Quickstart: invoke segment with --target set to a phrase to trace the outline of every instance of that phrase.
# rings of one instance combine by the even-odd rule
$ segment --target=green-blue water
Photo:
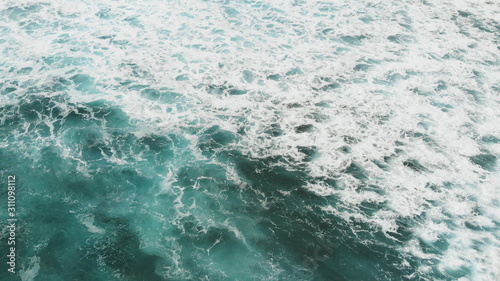
[[[339,4],[320,1],[76,1],[33,2],[4,1],[0,3],[0,222],[0,280],[148,280],[497,280],[500,276],[500,174],[497,163],[500,156],[500,85],[497,76],[500,71],[500,7],[493,2],[343,1]],[[11,174],[16,176],[16,273],[9,273],[8,178]]]

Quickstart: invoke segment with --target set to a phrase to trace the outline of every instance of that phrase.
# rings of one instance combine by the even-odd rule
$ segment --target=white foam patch
[[[21,266],[21,269],[18,274],[21,278],[22,281],[31,281],[35,280],[36,276],[37,276],[40,269],[40,258],[35,256],[28,259],[29,263],[29,264],[25,269],[24,262]]]
[[[90,215],[78,215],[80,222],[87,228],[89,232],[98,234],[102,234],[106,231],[102,228],[98,227],[94,225],[94,216]]]

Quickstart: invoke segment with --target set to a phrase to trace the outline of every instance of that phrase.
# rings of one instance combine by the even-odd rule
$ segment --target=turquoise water
[[[500,174],[497,161],[500,156],[500,27],[498,3],[481,1],[339,1],[134,1],[1,1],[0,5],[0,149],[1,203],[0,280],[413,280],[500,280]],[[16,175],[16,273],[8,272],[7,177]]]

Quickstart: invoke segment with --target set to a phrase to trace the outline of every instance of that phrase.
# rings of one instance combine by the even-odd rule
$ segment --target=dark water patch
[[[65,230],[60,231],[55,233],[50,239],[47,245],[41,252],[39,255],[40,259],[40,269],[39,274],[42,276],[46,275],[50,276],[55,271],[62,272],[66,266],[67,260],[60,256],[67,250],[67,247],[71,247],[68,235]],[[61,221],[60,218],[49,218],[50,223],[57,223],[62,224],[68,226],[68,221],[64,222]],[[80,228],[83,232],[83,227],[77,225],[73,225],[73,227]]]
[[[331,107],[329,102],[324,101],[322,102],[316,103],[315,106],[317,106],[321,108],[329,108]]]
[[[282,278],[293,276],[297,279],[330,280],[333,275],[339,280],[374,279],[381,268],[390,275],[400,276],[404,273],[390,267],[398,257],[397,251],[377,246],[364,246],[361,241],[371,238],[372,234],[354,234],[351,230],[351,225],[343,224],[341,219],[326,216],[318,206],[325,204],[327,199],[305,192],[300,187],[311,180],[305,171],[292,171],[275,166],[281,159],[251,159],[234,150],[233,153],[220,154],[228,160],[236,164],[237,172],[252,187],[242,192],[228,182],[224,166],[202,163],[198,166],[186,165],[178,175],[179,182],[173,184],[185,187],[191,186],[200,177],[216,179],[207,182],[199,181],[199,190],[185,189],[186,205],[193,196],[198,196],[196,201],[198,206],[202,204],[204,210],[220,217],[234,217],[240,214],[251,215],[250,219],[264,235],[260,240],[247,237],[247,241],[268,259],[272,258],[277,265],[287,273]],[[179,253],[181,266],[192,274],[193,280],[204,276],[224,278],[219,271],[207,267],[207,260],[229,276],[240,276],[242,269],[236,264],[251,255],[247,247],[231,230],[219,226],[202,229],[197,219],[192,216],[181,220],[181,229],[173,234],[182,247]],[[125,219],[116,219],[97,213],[95,224],[107,232],[88,245],[97,245],[93,259],[101,258],[108,268],[132,280],[143,280],[137,273],[143,274],[147,280],[158,280],[156,274],[160,262],[170,264],[174,261],[162,261],[157,257],[140,251],[138,237]],[[105,169],[94,175],[93,185],[105,210],[112,210],[121,203],[115,202],[117,195],[124,192],[123,198],[129,198],[132,212],[142,197],[147,198],[153,189],[154,181],[143,176],[134,167],[123,169]],[[163,147],[165,139],[158,140],[146,138],[140,141],[143,145]],[[217,198],[216,189],[220,189],[234,197]],[[290,190],[289,196],[284,196],[276,190]],[[359,231],[370,227],[357,222]],[[254,269],[244,269],[250,276],[254,276]],[[260,202],[264,197],[268,206],[264,209]],[[351,268],[357,268],[363,273],[353,273]],[[258,192],[265,193],[263,198]],[[215,133],[216,128],[208,133]],[[225,263],[229,259],[235,261]],[[209,255],[205,249],[210,249]]]
[[[33,33],[43,27],[42,26],[40,23],[39,25],[39,21],[35,21],[30,19],[23,22],[20,22],[19,25],[26,33],[27,34],[33,34]]]
[[[170,138],[159,136],[154,135],[152,136],[148,136],[141,139],[137,140],[138,143],[134,143],[130,146],[132,151],[127,151],[128,145],[118,146],[117,152],[125,151],[125,153],[129,158],[134,159],[135,155],[140,154],[152,164],[154,169],[159,172],[165,171],[167,164],[173,162],[175,157],[175,142]]]
[[[33,68],[31,67],[24,67],[20,69],[17,72],[17,74],[23,75],[27,75],[31,73],[33,70]]]
[[[183,102],[183,100],[184,96],[182,94],[174,92],[170,90],[166,89],[159,89],[161,90],[159,100],[159,102],[163,103],[167,103],[171,104],[174,103]]]
[[[466,89],[465,92],[473,97],[474,101],[478,103],[480,103],[484,102],[484,96],[481,92],[474,90],[470,89]]]
[[[368,245],[363,243],[366,239],[373,240],[373,235],[367,232],[352,233],[351,227],[358,229],[366,229],[367,226],[357,225],[348,225],[334,218],[326,219],[319,210],[308,211],[304,209],[295,209],[285,203],[273,205],[265,216],[269,221],[262,221],[257,225],[270,239],[262,243],[270,257],[287,256],[289,261],[283,261],[279,264],[298,266],[308,274],[313,274],[307,279],[320,280],[372,280],[376,279],[381,268],[391,276],[401,276],[402,272],[389,265],[396,263],[400,258],[398,251],[384,244]],[[287,210],[295,210],[286,215]],[[294,268],[289,268],[290,272],[294,272]],[[386,238],[387,241],[393,241]]]
[[[139,16],[131,16],[124,19],[124,21],[128,23],[132,26],[137,27],[143,29],[144,29],[144,27],[141,23],[141,22],[138,17]]]
[[[465,227],[470,230],[475,231],[485,231],[485,227],[477,225],[478,224],[476,224],[466,221],[464,224]],[[486,228],[490,228],[488,227],[486,227]]]
[[[449,242],[450,236],[449,238],[447,234],[443,234],[439,235],[437,240],[432,243],[432,244],[424,246],[425,245],[421,243],[422,250],[426,253],[441,254],[443,253],[449,248],[451,244]]]
[[[254,76],[252,72],[248,70],[244,70],[243,73],[243,79],[248,83],[252,83],[254,79]]]
[[[299,146],[296,148],[300,151],[299,152],[304,154],[305,156],[304,161],[310,161],[314,159],[318,154],[318,148],[314,146]]]
[[[360,141],[357,138],[350,136],[345,135],[343,136],[342,137],[345,143],[350,144],[356,144]]]
[[[386,76],[387,81],[390,81],[391,83],[395,83],[402,80],[406,80],[413,76],[420,74],[416,72],[410,72],[408,71],[404,74],[396,73],[392,73]]]
[[[319,251],[322,254],[332,251],[325,251],[325,247],[318,246],[317,251],[313,245],[324,240],[318,239],[313,235],[322,228],[327,229],[331,226],[319,216],[303,210],[293,208],[286,214],[288,208],[292,207],[287,205],[284,201],[279,204],[273,204],[263,217],[265,217],[257,225],[266,236],[270,238],[257,244],[263,246],[265,251],[269,254],[269,257],[280,257],[284,254],[289,260],[283,260],[282,264],[287,267],[295,264],[306,267],[315,266],[307,263],[309,259],[315,262],[325,262],[325,259],[318,255]],[[290,267],[290,273],[297,270]],[[326,246],[332,246],[325,242]]]
[[[6,11],[1,14],[6,13],[9,18],[10,19],[16,22],[22,21],[22,20],[27,18],[32,14],[40,12],[46,4],[35,4],[37,5],[32,5],[21,7],[10,7],[5,10]]]
[[[248,258],[251,254],[246,246],[236,237],[234,233],[226,228],[220,227],[209,227],[208,229],[194,233],[192,232],[175,232],[179,242],[182,246],[179,252],[180,256],[179,261],[183,268],[187,269],[191,277],[187,279],[196,280],[200,280],[207,278],[218,280],[222,280],[226,279],[228,275],[234,277],[239,276],[243,281],[249,272],[249,268],[242,268],[239,266],[242,262],[248,265]],[[186,228],[192,228],[197,221],[186,222],[185,220],[184,224]]]
[[[173,144],[172,140],[164,136],[152,134],[141,138],[137,140],[146,146],[151,150],[157,152],[161,152],[165,150],[170,149],[172,148]]]
[[[455,59],[460,61],[464,61],[464,56],[467,52],[467,50],[463,49],[458,49],[454,50],[450,53],[445,54],[442,58],[442,59],[446,60]],[[471,35],[466,32],[460,32],[462,33],[468,37],[471,37],[469,36]]]
[[[131,76],[142,79],[146,79],[151,78],[151,73],[143,69],[142,67],[135,63],[131,62],[125,62],[127,63],[122,63],[118,66],[121,68],[125,68],[124,69],[130,72]],[[127,41],[125,40],[115,40],[116,36],[114,34],[109,37],[109,42],[112,44],[122,45]]]
[[[306,116],[306,117],[314,120],[315,122],[320,123],[324,123],[330,120],[331,119],[329,115],[320,113],[318,112],[314,112],[307,115]]]
[[[413,218],[402,217],[398,217],[396,218],[397,230],[394,231],[396,232],[387,232],[387,234],[395,238],[402,243],[406,242],[410,240],[414,237],[413,231],[413,227],[415,224],[415,219]]]
[[[95,80],[95,78],[85,74],[78,74],[68,78],[74,83],[76,90],[77,90],[83,93],[88,94],[94,94],[98,93],[98,91],[94,84]]]
[[[480,72],[481,71],[474,70],[473,73],[475,77],[475,80],[479,83],[477,84],[483,85],[486,77],[484,73]]]
[[[341,151],[347,154],[351,153],[352,150],[350,146],[343,146],[339,148]]]
[[[159,97],[160,99],[160,94],[158,90],[153,89],[149,88],[147,88],[141,91],[141,96],[153,101],[158,101]]]
[[[435,95],[432,92],[424,91],[420,89],[418,87],[414,88],[413,88],[410,90],[417,94],[422,96],[429,97]]]
[[[20,119],[24,119],[24,122],[35,122],[40,120],[45,117],[50,119],[58,117],[61,113],[62,109],[56,105],[56,102],[66,102],[66,98],[62,96],[50,97],[39,95],[32,95],[24,97],[20,102],[18,109],[11,105],[11,109],[17,109],[17,113]]]
[[[281,75],[277,74],[274,74],[267,76],[267,79],[271,80],[278,81],[281,79]]]
[[[262,169],[257,170],[249,168],[252,163],[251,161],[246,163],[237,163],[240,165],[238,167],[241,172],[248,177],[248,176],[253,179],[251,181],[262,188],[273,188],[269,191],[276,190],[288,190],[292,189],[297,188],[303,185],[304,178],[306,177],[305,173],[301,172],[294,171],[290,171],[282,167],[269,167],[263,166]]]
[[[395,34],[397,35],[392,35],[387,37],[388,40],[393,43],[402,44],[407,44],[415,42],[417,40],[413,37],[408,35],[400,34]]]
[[[229,91],[229,95],[243,95],[247,93],[249,91],[243,90],[233,89]]]
[[[441,192],[442,186],[433,184],[427,183],[425,187],[435,192]],[[434,200],[432,200],[426,199],[427,203],[428,201],[430,205],[435,206],[439,205],[438,201]]]
[[[74,127],[78,128],[86,126],[97,125],[101,126],[101,121],[93,119],[92,117],[93,113],[92,109],[88,107],[83,105],[79,106],[75,105],[73,110],[70,111],[66,116],[64,120],[64,126],[69,128]]]
[[[23,258],[23,262],[25,266],[29,261],[28,257],[38,257],[40,269],[37,278],[44,280],[75,280],[70,277],[77,272],[89,269],[87,265],[97,269],[97,264],[91,261],[79,262],[83,257],[82,248],[89,237],[87,230],[75,217],[75,213],[70,211],[75,209],[75,202],[60,200],[61,192],[56,192],[62,183],[52,181],[44,177],[34,179],[30,177],[33,173],[24,169],[17,169],[23,193],[19,194],[22,208],[20,213],[22,222],[17,234],[16,248],[16,254]],[[25,172],[31,173],[29,177],[24,176]],[[92,276],[92,269],[87,273]],[[77,280],[91,280],[89,279],[81,278]],[[72,178],[69,174],[66,178]]]
[[[183,95],[166,88],[162,88],[158,90],[157,89],[149,88],[144,88],[141,92],[141,96],[149,100],[158,102],[164,104],[172,104],[182,102]]]
[[[500,144],[500,138],[497,137],[492,135],[485,135],[487,136],[483,136],[481,139],[482,142],[488,144],[492,143],[499,144]]]
[[[302,186],[307,178],[307,174],[303,171],[292,171],[288,170],[282,166],[276,166],[281,161],[285,161],[280,157],[271,157],[263,159],[252,159],[244,156],[238,151],[232,151],[225,154],[232,161],[234,161],[238,174],[245,179],[246,182],[250,183],[252,187],[270,193],[280,190],[292,190]]]
[[[377,160],[373,160],[371,161],[381,169],[385,171],[389,171],[390,170],[390,166],[387,163],[387,161],[382,162],[382,161]]]
[[[125,46],[129,44],[129,41],[127,40],[116,40],[112,39],[111,41],[110,39],[110,43],[114,45],[123,46]]]
[[[386,166],[388,170],[389,169],[390,169],[392,162],[396,159],[398,155],[402,154],[403,151],[400,149],[395,149],[395,153],[391,154],[392,155],[387,155],[383,157],[384,162],[383,163],[379,161],[374,161],[375,164],[380,165],[379,168],[380,166],[383,170]]]
[[[92,175],[92,181],[88,183],[88,179],[76,171],[76,167],[79,163],[75,160],[68,160],[61,158],[55,148],[49,147],[42,150],[42,159],[38,165],[44,165],[40,169],[51,171],[51,173],[43,174],[34,178],[38,181],[37,186],[43,187],[47,190],[55,194],[62,194],[66,193],[75,194],[82,196],[87,200],[93,201],[110,200],[106,204],[113,204],[116,194],[125,192],[136,194],[133,196],[140,196],[153,192],[158,179],[154,177],[150,170],[144,171],[145,168],[140,166],[133,167],[105,166],[100,162],[90,162],[87,167],[88,173]]]
[[[299,103],[289,103],[288,105],[287,103],[287,108],[299,108],[303,107],[303,105]]]
[[[193,215],[188,215],[190,216],[185,216],[180,219],[178,227],[175,231],[179,236],[183,236],[184,235],[190,237],[194,237],[199,233],[204,231],[204,227],[202,226],[200,221]]]
[[[336,89],[341,88],[341,84],[337,81],[334,81],[331,77],[317,77],[314,79],[314,83],[322,85],[321,87],[313,87],[311,88],[315,91],[327,91]]]
[[[45,148],[41,151],[42,159],[36,163],[37,169],[51,171],[50,173],[40,175],[34,177],[38,182],[37,186],[44,187],[47,191],[51,190],[55,194],[62,194],[66,193],[79,195],[91,202],[102,201],[106,204],[112,206],[117,194],[124,194],[124,192],[131,194],[135,197],[150,194],[158,188],[154,185],[158,182],[153,169],[154,163],[132,166],[107,165],[108,163],[101,158],[109,149],[103,143],[99,141],[100,136],[91,134],[82,138],[82,146],[90,148],[87,149],[83,148],[82,153],[83,159],[87,161],[86,170],[92,177],[92,181],[88,182],[88,178],[77,172],[78,161],[74,159],[66,159],[62,158],[57,148],[53,147],[49,147]]]
[[[473,21],[473,27],[474,27],[482,31],[489,33],[495,33],[499,31],[498,25],[499,24],[494,21],[485,20],[485,19],[474,18]],[[494,25],[497,24],[497,26]]]
[[[372,68],[373,66],[368,64],[360,63],[361,64],[357,64],[354,68],[355,71],[365,71],[365,72]]]
[[[311,124],[306,124],[302,125],[295,127],[295,132],[297,133],[301,133],[312,132],[314,128],[315,127]]]
[[[440,80],[439,79],[438,84],[436,88],[436,91],[440,91],[447,90],[448,88],[448,87],[444,81]]]
[[[139,91],[148,88],[148,85],[136,84],[134,84],[130,86],[126,89],[133,91]],[[128,85],[132,83],[133,82],[128,80],[124,82],[123,81],[123,85]]]
[[[463,265],[458,269],[445,269],[445,276],[449,279],[454,280],[458,280],[462,278],[467,278],[469,275],[470,277],[473,270],[470,265]]]
[[[86,146],[81,149],[82,157],[84,160],[89,162],[94,161],[101,160],[106,156],[111,156],[112,154],[111,149],[104,143],[100,142],[96,142],[89,146]]]
[[[198,148],[200,148],[204,154],[209,155],[213,154],[216,150],[225,146],[235,141],[237,137],[233,133],[222,129],[218,126],[214,126],[202,132],[199,136]]]
[[[240,14],[237,10],[233,8],[228,6],[224,6],[223,9],[227,15],[231,18],[235,18],[236,17]]]
[[[287,72],[286,73],[285,75],[287,76],[298,75],[303,74],[303,71],[299,68],[301,67],[297,67]]]
[[[375,20],[370,16],[367,15],[360,18],[360,20],[366,24],[373,24],[371,23]]]
[[[474,164],[478,165],[484,169],[491,172],[494,172],[496,168],[497,164],[497,156],[494,155],[489,153],[483,153],[478,155],[470,157],[470,159]]]
[[[327,91],[341,88],[341,84],[336,82],[335,83],[331,83],[326,85],[319,88],[315,87],[312,87],[313,90],[318,91]]]
[[[70,56],[70,54],[65,54],[64,56],[58,55],[50,56],[46,57],[42,57],[42,61],[53,68],[54,67],[63,68],[69,66],[77,66],[92,65],[94,61],[93,60],[92,58],[82,57]],[[43,68],[39,70],[44,70],[48,67],[43,67],[45,68]]]
[[[362,190],[367,191],[371,191],[383,196],[388,194],[387,193],[383,186],[381,186],[370,184],[366,185],[363,185]],[[381,203],[376,203],[379,204]]]
[[[86,232],[80,225],[68,226],[74,228],[74,230],[80,230],[80,232],[75,232],[69,233],[65,230],[61,230],[53,234],[48,243],[40,252],[38,255],[40,259],[40,268],[37,277],[43,280],[90,280],[105,280],[101,278],[110,278],[107,274],[99,271],[99,265],[96,259],[88,259],[82,251],[85,241],[89,236],[81,234]]]
[[[362,45],[364,40],[367,39],[367,36],[363,35],[353,36],[348,35],[346,36],[341,36],[340,39],[345,43],[348,45],[353,46],[360,46]]]
[[[11,93],[16,91],[18,89],[15,87],[6,87],[2,89],[1,94],[3,95],[7,95]]]
[[[113,34],[107,34],[109,35],[105,35],[99,36],[96,38],[105,40],[108,39],[112,39],[116,38],[117,35]],[[124,66],[127,64],[122,64],[119,66]]]
[[[105,128],[130,128],[129,119],[128,115],[118,106],[114,106],[107,102],[103,100],[99,100],[85,104],[86,106],[91,108],[93,117],[101,120],[105,121]]]
[[[211,94],[221,95],[225,94],[232,95],[242,95],[247,93],[249,91],[237,89],[230,85],[222,84],[224,85],[208,85],[206,88],[208,93]]]
[[[410,24],[400,23],[398,24],[403,27],[409,31],[413,31],[413,29],[411,25]]]
[[[434,101],[431,101],[431,103],[432,105],[441,109],[441,111],[445,112],[449,112],[449,110],[454,108],[455,107],[449,104],[443,103],[442,103]]]
[[[377,122],[378,125],[382,125],[387,123],[390,119],[391,114],[386,114],[388,115],[378,115],[374,116],[374,118]]]
[[[234,233],[229,230],[225,228],[215,227],[209,227],[205,233],[199,233],[195,236],[193,240],[193,244],[199,247],[206,249],[211,249],[210,257],[215,257],[216,260],[239,259],[238,255],[248,253],[248,248],[236,237]],[[220,255],[220,259],[216,258]]]
[[[500,92],[500,84],[498,85],[492,85],[491,88],[494,92]],[[499,49],[500,51],[500,46],[498,47]]]
[[[150,193],[154,192],[157,186],[155,185],[158,178],[153,179],[151,173],[145,173],[144,169],[138,166],[131,166],[127,167],[110,167],[104,170],[102,174],[96,174],[102,177],[105,172],[109,176],[110,180],[106,180],[102,181],[109,186],[114,186],[120,189],[129,190],[134,190],[136,195],[150,194]]]
[[[183,187],[193,186],[198,178],[202,177],[206,177],[214,179],[222,183],[226,181],[226,172],[224,168],[218,165],[212,164],[208,164],[201,166],[197,165],[193,165],[185,166],[179,169],[177,176],[177,181],[173,184]]]
[[[110,15],[111,9],[109,8],[101,8],[95,15],[101,19],[108,20],[112,17]]]
[[[458,14],[461,16],[466,18],[472,15],[471,13],[464,11],[458,10]]]
[[[418,160],[413,159],[409,159],[404,161],[403,162],[403,166],[404,166],[411,169],[416,172],[423,172],[428,170],[417,161]]]
[[[347,167],[347,168],[344,172],[351,175],[357,179],[358,179],[364,182],[368,180],[368,176],[366,170],[363,169],[360,165],[353,162]]]
[[[281,128],[280,124],[276,123],[274,123],[270,125],[268,129],[263,132],[267,134],[268,134],[274,137],[276,137],[280,136],[284,134],[283,130]]]
[[[178,76],[174,79],[177,81],[187,81],[189,80],[189,76],[187,74],[183,74]]]
[[[88,127],[75,130],[71,137],[71,141],[70,145],[76,150],[81,150],[83,158],[87,160],[96,160],[102,158],[101,149],[103,152],[110,152],[110,148],[106,146],[106,142],[104,138],[102,129],[99,127]]]
[[[377,212],[383,209],[383,207],[388,203],[386,202],[381,202],[367,201],[363,201],[360,205],[359,207],[366,215],[371,216],[372,216]]]
[[[71,81],[67,80],[66,78],[60,77],[61,78],[54,79],[54,80],[51,84],[47,85],[42,88],[42,91],[50,92],[54,93],[66,91],[68,90],[70,85],[71,85]]]
[[[156,264],[160,258],[157,256],[148,254],[141,251],[140,241],[137,235],[132,229],[127,221],[122,218],[112,218],[101,214],[94,217],[106,226],[106,234],[95,242],[94,247],[95,253],[92,255],[97,259],[102,259],[108,267],[122,275],[127,280],[149,280],[153,281],[158,280],[164,280],[156,271]]]
[[[389,81],[376,78],[374,78],[373,81],[374,84],[376,84],[390,86],[393,84]]]
[[[31,165],[21,166],[16,166],[22,175],[27,168],[30,171],[36,170],[42,172],[30,174],[23,183],[24,187],[28,190],[24,191],[28,194],[34,193],[49,194],[51,198],[58,198],[59,195],[65,192],[70,193],[74,191],[79,192],[77,193],[84,192],[92,193],[88,190],[83,190],[88,186],[84,183],[85,178],[80,176],[76,171],[76,161],[68,161],[60,157],[58,149],[54,147],[50,146],[41,149],[40,154],[40,158],[35,161],[28,158],[23,160],[24,164],[27,161],[31,162]]]
[[[17,113],[18,106],[14,105],[7,105],[5,106],[0,106],[0,125],[2,126],[2,130],[0,130],[0,136],[7,138],[8,137],[13,137],[13,135],[9,133],[7,133],[16,128],[20,125],[24,123],[23,122],[21,115]]]

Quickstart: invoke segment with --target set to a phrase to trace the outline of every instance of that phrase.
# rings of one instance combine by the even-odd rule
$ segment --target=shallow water
[[[4,206],[7,210],[7,175],[15,175],[17,212],[16,275],[7,272],[7,212],[1,211],[0,280],[421,280],[500,280],[500,194],[498,160],[500,153],[500,51],[500,6],[486,1],[248,1],[22,1],[2,1],[0,5],[0,171]]]

